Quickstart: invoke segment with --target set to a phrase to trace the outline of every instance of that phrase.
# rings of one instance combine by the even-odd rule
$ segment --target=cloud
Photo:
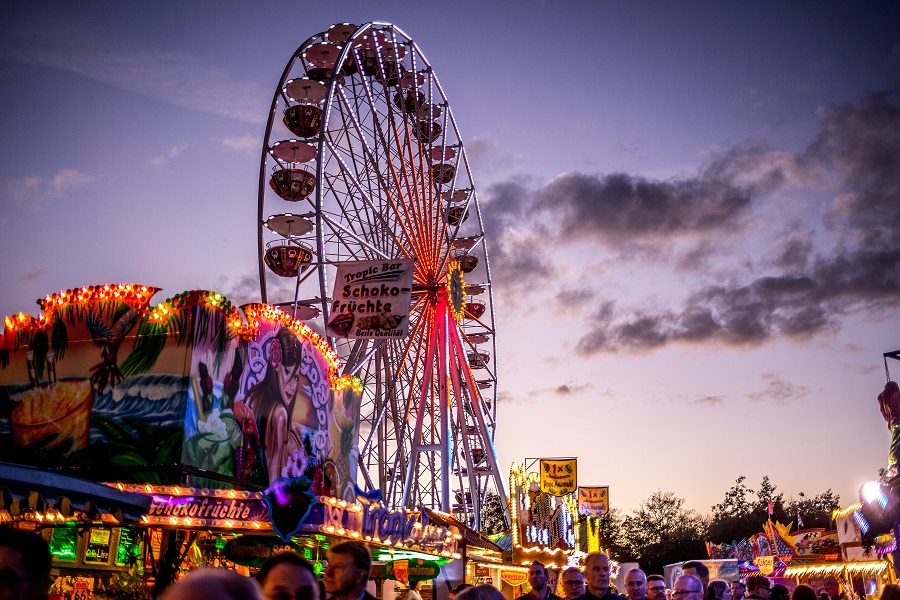
[[[152,166],[157,167],[161,167],[184,152],[189,146],[186,142],[181,142],[171,147],[168,151],[149,160],[148,163]]]
[[[724,397],[715,395],[708,395],[694,400],[689,403],[691,404],[715,407],[720,407],[724,406],[725,402]]]
[[[761,391],[748,394],[748,398],[754,402],[771,401],[780,405],[786,405],[793,400],[801,400],[808,396],[811,390],[804,386],[798,386],[782,379],[777,374],[771,373],[765,373],[761,376],[766,382],[765,388]]]
[[[94,181],[94,177],[73,168],[65,168],[50,177],[43,177],[34,175],[22,178],[7,185],[7,190],[10,196],[17,205],[30,207],[31,212],[36,213],[45,209],[54,201],[62,199],[67,196],[70,191]]]
[[[19,278],[19,282],[24,285],[39,279],[48,273],[46,268],[42,266],[34,266],[28,271],[22,274]]]
[[[485,207],[485,230],[493,234],[492,269],[502,295],[537,284],[560,272],[551,259],[560,250],[575,248],[580,256],[614,251],[620,259],[658,269],[681,270],[697,276],[678,279],[684,290],[681,299],[671,294],[630,301],[590,297],[587,290],[561,284],[554,298],[565,306],[578,306],[589,298],[598,307],[585,317],[585,332],[574,347],[582,356],[602,352],[645,352],[673,343],[710,342],[734,346],[753,346],[778,338],[803,340],[836,332],[847,315],[863,312],[876,316],[894,307],[900,297],[900,237],[895,234],[900,218],[900,103],[898,92],[878,92],[852,103],[821,108],[821,127],[806,149],[795,153],[774,150],[756,141],[709,151],[697,176],[661,181],[624,174],[565,173],[546,183],[517,179],[490,186]],[[798,223],[783,222],[784,232],[772,227],[784,209],[800,214]],[[607,287],[601,279],[593,279],[593,288]],[[802,203],[791,200],[797,193],[809,199]],[[712,260],[719,260],[720,270],[709,267]]]
[[[256,124],[264,121],[272,90],[241,80],[224,68],[215,59],[153,47],[139,40],[102,27],[89,17],[68,12],[64,14],[44,14],[39,18],[19,15],[0,30],[0,56],[17,64],[37,66],[71,72],[134,93],[183,107],[220,115]]]
[[[241,153],[250,154],[261,151],[262,141],[260,136],[248,133],[241,136],[233,136],[221,139],[221,143],[227,150]]]

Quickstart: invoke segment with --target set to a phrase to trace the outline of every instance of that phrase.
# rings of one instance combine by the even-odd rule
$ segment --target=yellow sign
[[[594,517],[598,517],[607,513],[609,508],[609,489],[607,485],[602,487],[578,487],[578,510],[580,515]]]
[[[574,492],[577,486],[577,459],[572,458],[568,459],[540,459],[540,483],[541,491],[554,496],[562,496]]]
[[[522,571],[500,570],[500,579],[505,582],[514,587],[520,586],[527,581],[527,572]]]
[[[757,565],[760,569],[760,573],[764,575],[770,575],[774,570],[774,556],[761,556],[753,559],[753,563]]]

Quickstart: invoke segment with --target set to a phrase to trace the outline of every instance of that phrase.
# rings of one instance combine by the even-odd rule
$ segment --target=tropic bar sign
[[[403,546],[449,557],[458,557],[457,545],[462,536],[452,527],[441,527],[431,524],[424,512],[391,511],[380,504],[350,503],[330,497],[319,497],[316,505],[312,507],[309,517],[300,529],[304,531],[315,531],[395,546]]]

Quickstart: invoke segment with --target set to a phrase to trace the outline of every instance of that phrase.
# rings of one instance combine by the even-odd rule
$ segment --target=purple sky
[[[539,456],[578,456],[582,484],[611,486],[611,505],[629,510],[657,489],[671,490],[704,512],[742,475],[754,486],[767,473],[787,496],[833,489],[847,506],[885,460],[889,437],[874,400],[884,383],[882,352],[900,349],[900,200],[900,8],[889,2],[702,3],[524,2],[462,3],[189,3],[60,3],[8,6],[0,25],[0,114],[4,160],[0,167],[0,314],[38,313],[34,299],[67,287],[127,280],[164,287],[157,301],[192,288],[215,289],[242,303],[258,293],[255,244],[258,159],[269,101],[284,65],[301,41],[336,22],[394,22],[416,41],[437,72],[463,136],[486,221],[498,309],[498,363],[502,400],[497,445],[501,465]]]

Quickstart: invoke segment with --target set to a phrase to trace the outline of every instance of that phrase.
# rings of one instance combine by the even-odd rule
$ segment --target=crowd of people
[[[366,590],[372,564],[369,548],[361,542],[347,541],[332,546],[327,552],[327,567],[321,579],[316,575],[313,564],[294,552],[284,552],[271,557],[252,578],[225,569],[208,567],[196,569],[163,591],[162,600],[326,600],[377,600]],[[709,569],[699,561],[685,563],[672,588],[668,590],[663,576],[645,573],[636,567],[625,574],[626,596],[619,595],[611,582],[611,565],[608,556],[602,553],[587,555],[583,571],[572,566],[559,573],[558,582],[551,583],[550,573],[541,562],[533,562],[528,571],[530,591],[517,600],[830,600],[827,594],[822,598],[809,586],[799,585],[791,592],[783,585],[771,585],[769,579],[759,575],[747,577],[745,583],[709,579]],[[41,537],[23,530],[0,528],[0,600],[46,600],[50,584],[51,558],[48,545]],[[462,584],[450,592],[450,600],[507,600],[498,589],[489,584],[477,585]],[[900,587],[891,583],[882,589],[881,600],[900,600]],[[415,584],[403,600],[422,600]]]
[[[676,578],[671,589],[667,588],[664,576],[656,574],[647,575],[643,570],[636,568],[628,570],[624,577],[625,595],[620,595],[610,580],[610,565],[608,557],[600,552],[586,557],[584,572],[574,566],[564,569],[559,575],[559,586],[551,585],[552,576],[543,564],[536,562],[529,567],[528,580],[531,590],[518,600],[832,600],[826,592],[820,591],[818,595],[810,586],[800,584],[791,592],[786,586],[779,584],[772,585],[767,577],[760,575],[748,576],[745,581],[736,580],[729,583],[720,579],[710,580],[710,571],[700,560],[683,563],[681,575]],[[889,584],[881,592],[880,600],[900,600],[900,586]]]

